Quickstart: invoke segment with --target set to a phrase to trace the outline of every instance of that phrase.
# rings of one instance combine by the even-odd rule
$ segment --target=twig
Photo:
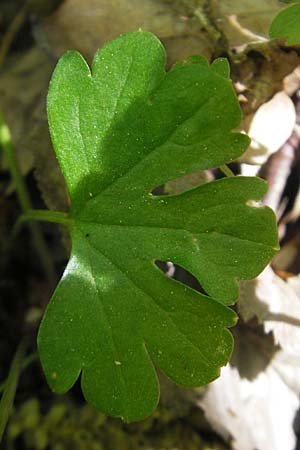
[[[221,38],[222,37],[220,31],[215,28],[210,22],[203,10],[203,8],[199,7],[194,12],[194,16],[197,17],[201,24],[205,29],[214,42],[218,42]]]

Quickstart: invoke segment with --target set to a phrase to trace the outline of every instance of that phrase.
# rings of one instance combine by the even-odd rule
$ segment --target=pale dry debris
[[[200,404],[213,428],[229,441],[232,437],[232,447],[237,450],[294,450],[296,443],[296,437],[293,430],[293,423],[299,406],[300,378],[300,277],[291,277],[286,283],[276,275],[271,268],[267,267],[263,273],[256,279],[241,283],[241,295],[238,307],[240,315],[246,322],[255,316],[262,323],[266,333],[272,332],[275,341],[280,347],[271,360],[264,371],[261,371],[252,381],[241,377],[237,369],[229,365],[222,370],[221,377],[209,386]]]
[[[293,430],[294,417],[299,405],[298,395],[300,390],[294,387],[300,377],[300,362],[298,357],[296,361],[285,357],[284,352],[280,351],[275,356],[271,364],[252,381],[240,377],[238,370],[229,365],[222,370],[221,377],[209,386],[204,397],[200,402],[200,406],[204,409],[206,417],[215,430],[227,440],[231,440],[232,448],[236,450],[293,450],[297,441]],[[297,365],[295,370],[295,361]]]
[[[298,276],[292,277],[285,281],[275,274],[269,265],[255,280],[245,281],[241,282],[241,293],[238,305],[239,314],[245,322],[256,316],[263,325],[266,333],[273,332],[275,343],[279,344],[283,350],[296,353],[300,355],[300,279]]]
[[[285,77],[283,81],[283,88],[287,95],[291,96],[295,94],[300,88],[300,66],[299,66],[295,68],[295,69],[292,73]]]
[[[288,139],[292,133],[296,122],[296,113],[294,103],[283,90],[275,95],[271,100],[261,106],[254,115],[248,133],[251,138],[251,143],[249,148],[240,159],[241,162],[249,164],[260,165],[264,164],[270,156],[277,151]]]
[[[276,14],[282,7],[277,0],[245,0],[241,1],[233,0],[210,0],[210,8],[212,17],[218,24],[218,26],[226,36],[230,47],[245,43],[259,40],[263,37],[267,37],[269,25]]]

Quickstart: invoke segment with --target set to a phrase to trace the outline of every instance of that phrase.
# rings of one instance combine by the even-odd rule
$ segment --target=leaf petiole
[[[227,176],[225,177],[234,177],[235,175],[230,168],[226,165],[223,165],[218,168]]]
[[[20,216],[20,222],[31,221],[43,221],[55,223],[59,224],[70,225],[72,221],[72,220],[67,213],[47,210],[29,209]]]

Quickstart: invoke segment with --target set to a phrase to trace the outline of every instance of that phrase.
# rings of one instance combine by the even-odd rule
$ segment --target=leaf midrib
[[[170,142],[173,146],[172,138],[174,134],[178,131],[178,128],[182,126],[193,117],[197,114],[210,103],[216,99],[213,97],[208,97],[205,102],[198,106],[193,112],[193,113],[186,118],[181,122],[174,127],[168,136],[165,137],[165,140],[158,145],[152,148],[146,155],[142,155],[141,158],[123,173],[108,184],[100,191],[96,193],[93,197],[94,199],[103,194],[123,179],[138,167],[142,163],[152,156],[156,152],[160,151],[163,146]],[[231,131],[235,126],[233,123],[232,126],[228,126],[225,131],[231,134],[235,133]],[[199,143],[204,145],[211,139],[211,135]],[[112,117],[112,121],[107,129],[111,129],[113,120],[116,112],[116,109]],[[118,95],[118,101],[119,101],[122,94]],[[148,100],[152,92],[147,95]],[[91,200],[89,197],[86,201],[87,202]],[[239,124],[239,119],[235,121]],[[123,85],[122,92],[125,90]],[[103,140],[100,144],[100,148],[103,142]],[[216,133],[214,129],[214,136]]]
[[[117,358],[116,354],[119,354],[118,348],[114,337],[113,330],[110,323],[106,309],[104,305],[104,302],[100,301],[102,308],[101,307],[104,317],[105,321],[111,337],[111,340],[115,355],[114,360],[118,359]],[[90,272],[93,282],[94,287],[96,292],[97,298],[101,299],[100,293],[98,287],[93,271],[93,267],[90,256],[89,251],[88,253],[87,251],[90,268]],[[126,392],[125,398],[129,398],[127,394],[128,392],[127,386],[123,373],[121,364],[120,366],[116,366],[116,368],[115,369],[119,371],[120,377],[123,387],[123,392]],[[122,396],[122,402],[124,410],[125,410],[127,406],[127,402],[124,398],[124,396]],[[84,367],[80,368],[84,371]],[[105,258],[104,254],[103,257]]]
[[[88,220],[84,220],[76,220],[75,225],[79,223],[86,224],[92,224],[97,226],[111,228],[109,227],[132,228],[143,228],[147,229],[148,228],[152,229],[176,231],[182,231],[192,236],[199,235],[207,236],[212,234],[217,235],[229,237],[235,240],[252,243],[253,244],[270,249],[270,248],[277,251],[279,248],[252,240],[244,238],[240,238],[231,234],[222,232],[215,231],[195,232],[190,231],[184,228],[178,227],[164,227],[152,225],[136,225],[114,224],[112,223],[108,224],[104,224],[99,222]]]

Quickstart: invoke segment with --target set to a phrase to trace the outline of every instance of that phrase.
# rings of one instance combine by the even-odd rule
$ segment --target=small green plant
[[[121,417],[127,421],[142,420],[155,409],[159,398],[159,387],[155,366],[159,367],[169,378],[186,387],[196,387],[210,382],[219,375],[220,368],[229,360],[232,350],[232,337],[228,329],[236,323],[236,315],[228,306],[236,302],[239,292],[237,280],[255,278],[263,269],[278,249],[275,215],[269,208],[255,205],[266,193],[266,182],[256,177],[235,177],[226,165],[244,153],[249,141],[246,135],[233,131],[241,122],[241,113],[229,76],[229,66],[226,59],[217,59],[209,66],[204,58],[194,57],[176,64],[169,72],[165,71],[166,56],[161,42],[151,33],[140,31],[129,33],[111,41],[96,53],[91,71],[81,55],[72,51],[62,56],[54,72],[48,93],[48,116],[53,145],[70,194],[71,208],[68,214],[51,211],[27,210],[22,219],[45,220],[64,224],[68,227],[72,241],[70,261],[45,313],[38,335],[39,354],[49,384],[55,392],[62,393],[69,390],[81,374],[82,389],[87,401],[108,415]],[[178,195],[152,195],[156,187],[185,174],[218,166],[228,177],[202,185]],[[199,280],[207,295],[202,294],[164,275],[155,264],[156,260],[171,261],[185,268]]]
[[[46,217],[68,225],[72,240],[72,251],[70,261],[49,305],[39,330],[38,345],[42,364],[50,386],[57,392],[67,392],[81,374],[82,389],[87,400],[99,409],[110,415],[123,417],[127,421],[139,420],[150,414],[156,406],[159,398],[159,388],[154,364],[175,382],[190,387],[206,384],[218,376],[220,367],[228,362],[232,349],[232,337],[226,328],[235,325],[236,314],[225,306],[234,302],[238,296],[237,279],[254,278],[271,259],[278,247],[275,219],[271,209],[249,206],[249,200],[259,200],[266,192],[266,183],[258,178],[230,177],[209,183],[175,196],[155,196],[151,194],[155,187],[186,173],[224,165],[240,156],[248,145],[248,136],[231,131],[240,124],[241,114],[229,77],[229,68],[226,59],[218,59],[210,67],[203,58],[194,58],[177,64],[169,72],[165,72],[165,52],[159,40],[150,33],[138,31],[120,37],[110,42],[97,52],[92,67],[92,73],[80,54],[68,51],[59,61],[51,82],[48,97],[48,114],[52,140],[71,198],[70,214],[46,213]],[[155,260],[171,261],[182,266],[198,278],[208,295],[203,295],[165,276],[155,265]]]
[[[285,39],[285,45],[296,45],[300,44],[300,4],[299,0],[282,0],[283,3],[293,4],[279,12],[272,22],[270,27],[269,34],[271,38],[279,39],[280,38]]]

